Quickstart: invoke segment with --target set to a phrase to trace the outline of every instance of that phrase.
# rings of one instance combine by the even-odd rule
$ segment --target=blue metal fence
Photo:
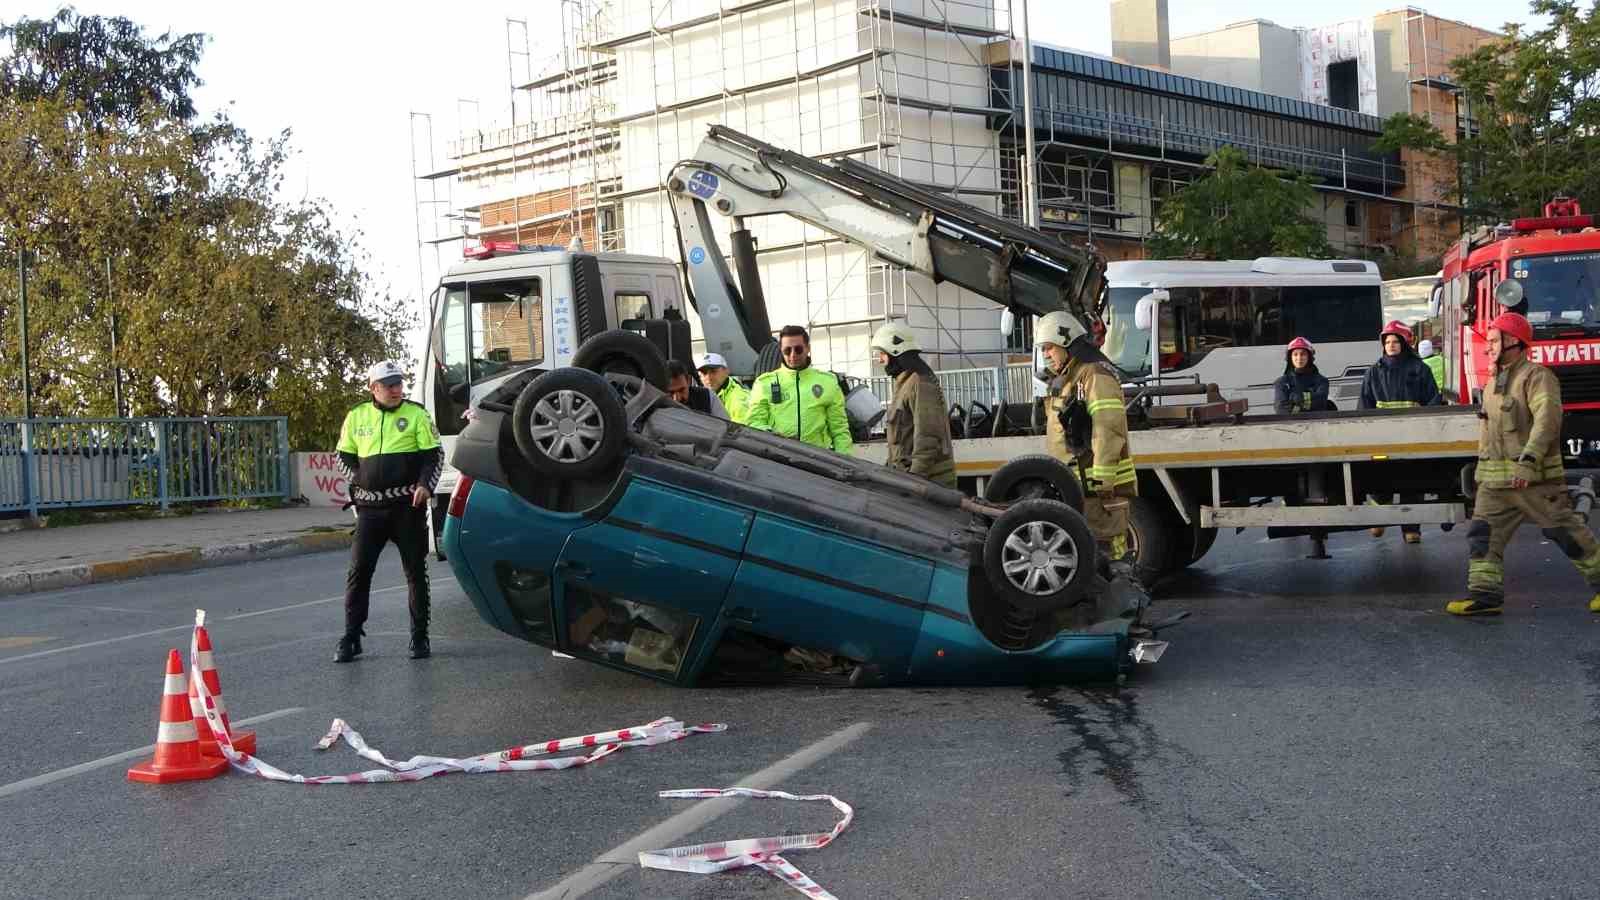
[[[187,418],[0,419],[0,512],[143,504],[168,507],[171,503],[288,496],[290,475],[286,417],[209,417]]]

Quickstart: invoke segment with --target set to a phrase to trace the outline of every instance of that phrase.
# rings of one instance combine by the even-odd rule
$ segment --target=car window
[[[562,593],[565,610],[566,646],[573,654],[625,666],[668,678],[676,676],[686,657],[699,617],[680,610],[645,602],[625,599],[589,589],[568,581],[563,583]]]

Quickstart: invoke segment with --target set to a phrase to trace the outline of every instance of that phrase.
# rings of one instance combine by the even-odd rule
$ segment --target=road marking
[[[638,866],[638,852],[669,846],[732,810],[736,804],[714,801],[703,801],[598,856],[592,863],[547,890],[528,895],[527,900],[563,900],[580,897]],[[737,782],[734,786],[761,789],[769,789],[861,737],[872,727],[870,723],[860,722],[845,728]]]
[[[84,649],[96,647],[149,636],[193,629],[193,623],[152,630],[26,654],[0,658],[0,665]],[[342,594],[311,601],[231,616],[221,617],[222,621],[229,621],[273,613],[293,610],[324,603],[332,602],[344,599]],[[370,594],[378,594],[403,589],[408,586],[402,584],[374,590]]]
[[[0,787],[0,799],[62,780],[69,777],[108,766],[154,752],[155,746],[151,744],[143,747],[94,760],[8,784]],[[233,726],[244,726],[268,721],[305,711],[305,708],[296,707],[283,709],[258,716],[232,721]]]

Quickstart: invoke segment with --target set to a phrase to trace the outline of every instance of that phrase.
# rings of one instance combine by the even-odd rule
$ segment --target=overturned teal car
[[[512,379],[484,400],[458,441],[451,461],[463,477],[452,498],[441,544],[457,579],[483,619],[508,634],[591,662],[675,684],[822,682],[853,685],[1033,683],[1116,679],[1138,661],[1153,662],[1166,645],[1155,639],[1143,593],[1097,573],[1093,540],[1081,513],[1081,495],[1066,469],[1041,456],[1018,460],[991,480],[988,498],[974,499],[912,476],[704,415],[672,401],[649,379],[563,367]]]

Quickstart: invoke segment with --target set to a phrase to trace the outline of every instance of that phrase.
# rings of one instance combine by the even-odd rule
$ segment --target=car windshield
[[[1135,312],[1138,301],[1152,289],[1143,287],[1112,287],[1107,289],[1106,298],[1102,308],[1102,316],[1106,329],[1102,353],[1126,375],[1133,376],[1149,374],[1151,330],[1138,328],[1135,321]]]
[[[1528,319],[1533,325],[1600,324],[1600,251],[1517,258],[1511,262],[1510,276],[1520,282],[1523,289]]]

